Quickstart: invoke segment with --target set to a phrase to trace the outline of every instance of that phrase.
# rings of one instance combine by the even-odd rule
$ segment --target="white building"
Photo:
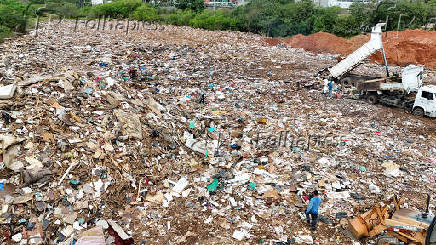
[[[94,6],[95,5],[103,4],[104,3],[109,3],[113,1],[107,0],[91,0],[91,4]]]
[[[341,8],[348,9],[352,4],[356,2],[368,3],[371,1],[367,0],[313,0],[313,1],[317,6],[324,7],[330,7],[337,6]]]
[[[91,4],[94,6],[95,5],[102,4],[103,2],[103,0],[91,0]]]
[[[371,1],[365,0],[329,0],[329,7],[336,6],[346,9],[348,9],[352,4],[356,2],[359,3],[368,3]]]

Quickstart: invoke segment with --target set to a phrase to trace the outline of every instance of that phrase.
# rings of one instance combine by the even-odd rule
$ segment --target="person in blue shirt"
[[[328,84],[328,92],[329,90],[328,97],[330,98],[332,95],[333,86],[333,82],[331,79]]]
[[[316,189],[313,193],[313,197],[311,198],[308,206],[305,212],[306,216],[306,220],[308,224],[311,224],[312,228],[312,230],[316,230],[317,225],[318,221],[318,210],[321,203],[321,198],[318,196],[319,194],[317,190]],[[309,221],[311,221],[310,218],[312,219],[312,223]]]

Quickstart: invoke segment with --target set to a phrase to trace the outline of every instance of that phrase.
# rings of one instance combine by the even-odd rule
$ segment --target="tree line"
[[[0,0],[0,39],[19,33],[25,32],[29,27],[35,18],[45,19],[48,14],[52,14],[66,18],[97,18],[104,16],[116,19],[128,19],[183,26],[189,26],[211,30],[233,30],[256,33],[271,37],[286,37],[301,33],[307,35],[321,31],[328,32],[343,37],[349,37],[369,31],[371,27],[380,22],[387,22],[386,30],[400,30],[421,28],[435,30],[436,22],[436,0],[398,1],[385,0],[379,3],[353,3],[348,10],[337,7],[320,8],[310,0],[295,1],[291,0],[252,0],[245,5],[232,9],[206,9],[203,0],[178,0],[174,9],[159,3],[152,4],[138,0],[119,0],[90,7],[90,0],[28,0],[24,2],[17,0]]]

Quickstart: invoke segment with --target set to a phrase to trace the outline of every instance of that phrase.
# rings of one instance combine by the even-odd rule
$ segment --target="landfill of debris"
[[[316,78],[317,72],[336,63],[338,57],[327,54],[315,54],[285,46],[268,46],[260,35],[237,32],[208,31],[184,27],[165,26],[160,30],[132,31],[127,34],[119,30],[74,29],[74,22],[63,21],[59,24],[41,24],[39,31],[0,43],[1,146],[0,181],[0,243],[37,244],[374,244],[375,237],[356,240],[349,234],[347,220],[394,195],[407,197],[404,205],[417,210],[423,210],[427,193],[436,199],[436,124],[431,118],[418,118],[402,110],[372,104],[346,96],[326,98]],[[320,222],[315,232],[305,222],[306,195],[316,189],[321,193]],[[385,67],[369,63],[357,68],[360,73],[383,74]],[[435,82],[435,73],[427,69],[426,81]]]

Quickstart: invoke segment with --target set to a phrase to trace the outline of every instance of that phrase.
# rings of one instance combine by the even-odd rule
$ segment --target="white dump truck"
[[[372,30],[370,40],[358,49],[334,66],[321,72],[321,74],[338,83],[343,87],[355,87],[359,93],[359,96],[366,99],[373,104],[378,103],[403,108],[410,111],[417,116],[423,116],[436,117],[436,86],[432,85],[422,86],[423,67],[411,65],[403,68],[402,73],[391,76],[389,74],[386,57],[382,41],[382,28],[386,23],[378,23]],[[364,60],[379,50],[382,54],[384,59],[387,76],[383,78],[375,77],[351,75],[349,72],[357,66]]]

